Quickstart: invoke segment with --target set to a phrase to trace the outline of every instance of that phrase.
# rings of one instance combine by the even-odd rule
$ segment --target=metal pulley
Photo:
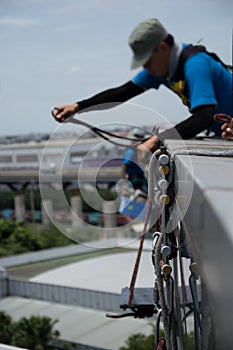
[[[158,160],[161,166],[162,165],[167,165],[169,163],[170,159],[168,155],[166,154],[161,154],[158,158]]]
[[[166,276],[170,275],[172,271],[172,267],[168,264],[164,263],[165,262],[161,260],[160,263],[161,270],[164,275]]]
[[[171,254],[171,250],[170,246],[166,245],[162,245],[161,250],[161,254],[165,257],[169,256]]]
[[[167,190],[167,189],[169,185],[168,181],[165,179],[160,179],[158,182],[158,186],[159,186],[161,190]]]
[[[161,195],[159,199],[161,204],[164,205],[168,205],[170,201],[170,197],[169,196],[164,194],[165,195]]]
[[[166,165],[162,165],[160,166],[159,167],[159,171],[161,175],[165,175],[166,176],[169,172],[169,167]]]

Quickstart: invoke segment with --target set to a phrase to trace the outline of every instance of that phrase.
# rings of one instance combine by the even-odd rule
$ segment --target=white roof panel
[[[53,327],[61,333],[60,339],[97,347],[110,350],[118,350],[120,346],[123,346],[130,335],[137,333],[142,333],[148,335],[151,333],[150,319],[145,320],[130,318],[124,318],[115,320],[106,317],[105,312],[92,310],[73,306],[68,306],[36,300],[13,297],[9,297],[4,299],[0,300],[0,310],[8,313],[15,320],[17,320],[24,316],[29,317],[32,315],[42,315],[47,316],[53,319],[57,319],[60,321]]]

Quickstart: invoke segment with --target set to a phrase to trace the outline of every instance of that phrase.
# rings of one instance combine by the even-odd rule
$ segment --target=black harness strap
[[[216,53],[207,51],[206,47],[202,45],[195,45],[189,44],[181,53],[178,65],[177,74],[177,80],[183,80],[184,78],[184,64],[187,59],[188,58],[198,53],[204,52],[205,53],[212,57],[215,61],[220,62],[223,66],[225,68],[230,71],[233,71],[233,66],[231,65],[229,65],[223,62]]]
[[[170,86],[173,91],[182,99],[182,102],[190,108],[190,106],[187,88],[186,84],[184,80],[184,65],[187,59],[195,54],[203,52],[210,56],[216,61],[221,63],[223,67],[229,71],[233,72],[233,67],[224,63],[218,56],[218,55],[212,52],[207,51],[207,50],[204,46],[200,45],[194,45],[190,44],[186,47],[185,47],[181,53],[178,63],[176,78],[175,82],[172,82]]]

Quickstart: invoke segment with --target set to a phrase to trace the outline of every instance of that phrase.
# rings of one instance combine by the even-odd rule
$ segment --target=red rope
[[[137,276],[140,260],[143,247],[144,240],[147,226],[148,223],[152,205],[151,201],[148,200],[147,203],[148,203],[147,208],[145,220],[141,238],[140,240],[140,244],[138,250],[137,256],[135,264],[134,269],[131,280],[130,287],[130,292],[128,302],[129,305],[132,304],[133,295],[134,291],[134,288]]]

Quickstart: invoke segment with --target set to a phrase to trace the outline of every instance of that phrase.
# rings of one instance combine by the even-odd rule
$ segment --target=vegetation
[[[31,225],[23,223],[18,223],[13,220],[9,219],[0,219],[0,239],[1,243],[0,250],[0,257],[23,253],[30,251],[35,251],[48,248],[63,246],[70,244],[74,242],[69,239],[63,234],[54,226],[47,230],[41,227],[40,229],[35,232],[35,228]]]
[[[141,333],[137,333],[139,334],[135,334],[129,337],[126,342],[126,346],[121,347],[120,350],[153,350],[155,349],[154,342],[154,338],[153,334],[147,336]]]
[[[26,219],[33,221],[32,224],[25,222],[18,223],[13,220],[13,218],[7,218],[14,214],[7,214],[7,216],[0,218],[0,238],[1,242],[0,251],[0,257],[24,253],[32,251],[63,246],[76,242],[80,242],[80,243],[99,239],[100,232],[95,228],[93,224],[78,230],[70,228],[69,235],[70,239],[60,232],[58,228],[54,226],[46,229],[39,223],[41,220],[41,198],[39,190],[35,189],[33,192],[34,210],[34,222],[31,217]],[[2,214],[4,210],[14,212],[14,198],[15,192],[0,192],[0,214]],[[98,195],[102,197],[105,200],[110,200],[115,199],[115,194],[109,189],[100,189]],[[32,215],[31,209],[30,194],[28,189],[23,192],[25,196],[25,208],[29,216]],[[92,213],[93,209],[83,198],[82,203],[83,209],[85,213]],[[80,194],[78,190],[73,190],[71,191],[65,191],[65,195],[67,198],[68,203],[71,196]],[[66,232],[66,225],[60,221],[59,229],[61,229],[64,225],[64,232]],[[96,199],[101,211],[101,202],[99,198]],[[63,208],[59,208],[59,199],[56,204],[58,210]],[[89,194],[87,192],[87,195],[93,196],[93,193]]]
[[[31,350],[46,350],[50,348],[48,344],[53,341],[57,340],[60,335],[58,331],[53,329],[55,324],[59,321],[53,320],[48,317],[44,316],[32,316],[29,318],[24,317],[15,323],[10,316],[4,312],[0,312],[0,342],[2,343],[16,346],[30,349]]]
[[[154,340],[154,335],[153,333],[148,336],[145,335],[141,333],[136,334],[132,335],[126,340],[126,345],[120,348],[119,350],[142,350],[140,349],[147,350],[153,350],[155,349]],[[195,350],[194,336],[195,335],[191,332],[187,337],[185,340],[185,349],[190,350]],[[162,332],[160,332],[160,336],[162,336]]]

